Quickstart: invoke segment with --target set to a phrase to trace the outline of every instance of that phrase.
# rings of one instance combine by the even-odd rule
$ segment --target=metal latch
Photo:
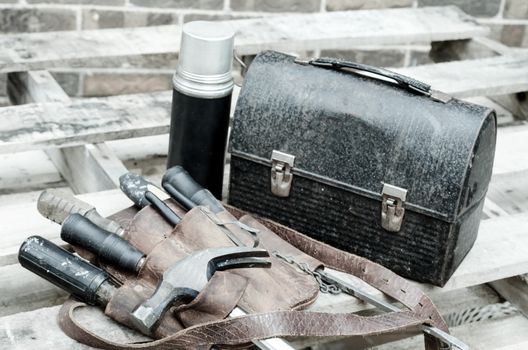
[[[273,149],[271,160],[271,191],[275,196],[282,197],[288,197],[290,192],[293,175],[291,172],[291,170],[294,164],[295,156],[282,152]]]
[[[399,187],[388,184],[383,184],[382,194],[381,215],[381,224],[384,229],[391,232],[399,232],[401,227],[405,211],[404,205],[406,198],[407,190]]]

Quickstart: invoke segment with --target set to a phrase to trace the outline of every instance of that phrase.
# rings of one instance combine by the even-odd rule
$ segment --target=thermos
[[[198,183],[212,192],[215,197],[221,198],[227,137],[228,132],[231,98],[234,82],[231,74],[233,54],[234,32],[224,24],[217,22],[196,21],[187,23],[183,27],[182,37],[177,70],[173,77],[173,93],[168,160],[168,168],[177,165],[183,166]]]

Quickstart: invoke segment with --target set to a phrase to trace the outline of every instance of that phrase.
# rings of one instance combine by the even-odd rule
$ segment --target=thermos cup
[[[212,192],[217,198],[221,198],[227,137],[228,132],[231,98],[234,82],[231,74],[233,55],[234,32],[224,24],[218,22],[197,21],[186,23],[183,28],[177,71],[173,77],[173,93],[168,160],[168,168],[177,165],[182,165],[198,183]]]

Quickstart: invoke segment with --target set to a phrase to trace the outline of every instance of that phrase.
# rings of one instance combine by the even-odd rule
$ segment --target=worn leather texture
[[[496,114],[490,109],[453,98],[444,103],[388,82],[359,74],[355,71],[330,69],[295,63],[292,56],[270,51],[258,55],[249,68],[236,107],[230,146],[231,162],[229,204],[282,223],[324,242],[387,266],[406,277],[443,286],[473,245],[476,237],[481,209],[491,176],[495,148],[496,128]],[[388,232],[381,225],[381,194],[383,182],[406,189],[405,214],[400,232]],[[271,156],[273,149],[295,156],[290,194],[285,198],[274,196],[270,188]]]
[[[196,251],[208,248],[234,246],[206,208],[198,207],[186,213],[171,201],[167,202],[172,209],[184,218],[174,229],[149,205],[136,213],[129,209],[112,217],[126,227],[124,238],[147,255],[145,264],[137,275],[119,270],[112,266],[104,265],[105,269],[118,279],[123,285],[110,301],[106,308],[105,313],[119,322],[133,328],[129,315],[131,311],[153,293],[163,272],[176,262]],[[173,310],[173,315],[166,316],[154,336],[160,338],[186,327],[216,319],[225,318],[237,304],[250,313],[304,308],[316,299],[318,292],[318,285],[312,277],[295,269],[283,261],[272,256],[272,268],[238,269],[216,273],[199,297],[187,306]],[[259,236],[259,247],[271,252],[277,250],[302,262],[307,262],[313,267],[321,266],[319,262],[267,232],[262,232]],[[246,244],[252,243],[251,238],[235,224],[225,225]],[[225,212],[218,215],[218,221],[227,223],[236,220],[231,214]],[[86,257],[91,257],[83,251],[78,251]]]
[[[171,310],[164,318],[153,336],[160,340],[139,344],[119,344],[92,333],[75,319],[74,311],[85,304],[70,300],[64,304],[59,315],[59,323],[64,332],[71,337],[90,346],[106,349],[208,349],[213,345],[230,346],[242,346],[253,340],[286,336],[337,336],[364,337],[399,332],[417,332],[417,326],[424,323],[436,326],[445,331],[449,330],[429,298],[409,282],[383,267],[365,259],[336,249],[321,243],[279,224],[262,219],[258,220],[235,209],[220,214],[220,221],[242,240],[251,241],[248,236],[232,223],[235,218],[247,225],[258,230],[259,247],[278,252],[316,269],[325,265],[357,276],[390,295],[407,307],[407,310],[371,317],[364,317],[351,314],[334,314],[294,311],[303,309],[315,300],[319,289],[313,278],[281,260],[273,258],[272,268],[235,271],[216,273],[204,290],[191,304]],[[208,215],[209,211],[201,207],[191,210],[175,228],[168,227],[152,208],[146,207],[139,212],[128,222],[135,211],[129,209],[114,216],[127,229],[126,238],[148,251],[147,262],[137,277],[112,271],[123,283],[107,306],[105,313],[119,322],[131,326],[128,317],[129,312],[152,293],[161,272],[173,262],[196,249],[232,245],[220,228]],[[251,310],[251,315],[226,319],[227,314],[237,305]],[[426,335],[425,349],[439,349],[438,342]],[[141,232],[144,228],[148,231],[142,240]]]

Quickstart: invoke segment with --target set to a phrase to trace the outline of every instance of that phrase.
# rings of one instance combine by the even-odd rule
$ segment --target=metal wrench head
[[[131,319],[135,326],[145,334],[150,334],[168,309],[173,305],[187,303],[193,300],[204,288],[216,271],[220,271],[237,268],[270,267],[271,263],[267,250],[245,247],[226,247],[224,248],[211,248],[196,252],[177,262],[165,271],[155,291],[150,298],[135,308],[131,315]]]

